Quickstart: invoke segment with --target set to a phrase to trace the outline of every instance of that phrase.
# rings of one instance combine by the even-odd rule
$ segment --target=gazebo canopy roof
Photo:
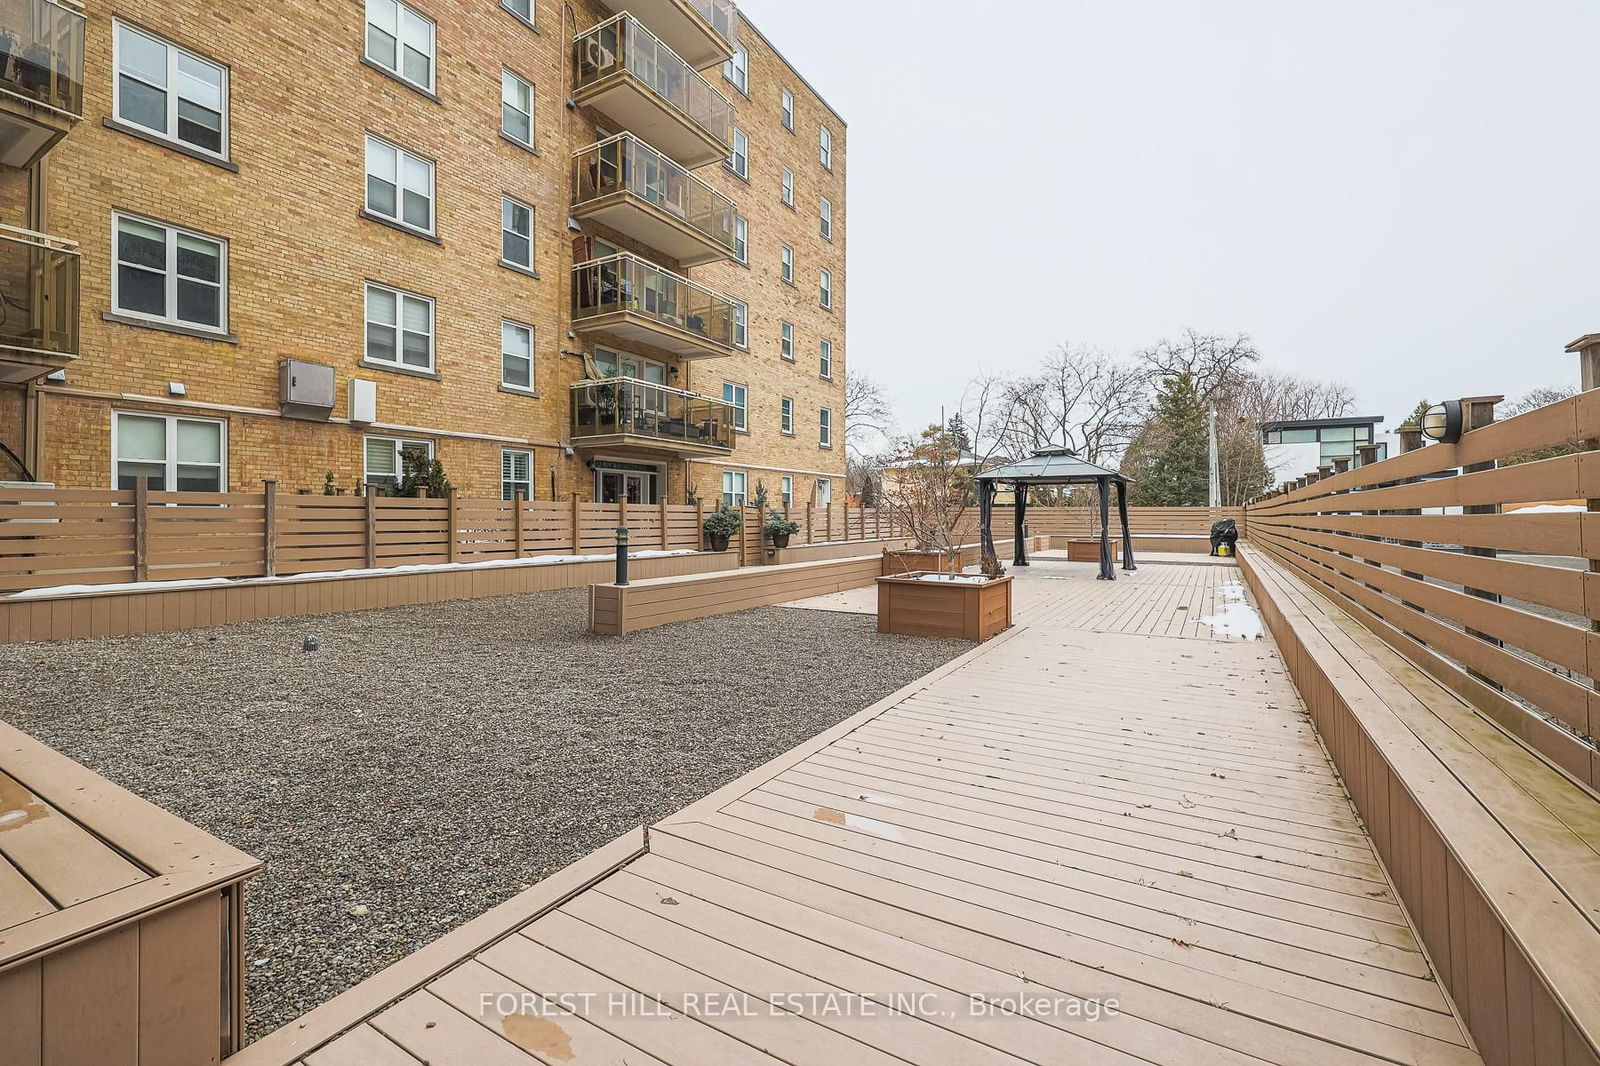
[[[1131,480],[1120,473],[1086,461],[1076,456],[1075,452],[1066,448],[1037,449],[1029,458],[978,474],[976,480],[1036,484],[1082,484],[1102,481],[1127,483]]]

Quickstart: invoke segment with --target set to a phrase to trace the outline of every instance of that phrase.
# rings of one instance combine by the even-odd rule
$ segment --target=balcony
[[[731,0],[605,0],[615,13],[631,13],[652,29],[655,34],[691,66],[699,71],[723,63],[732,56],[737,42],[737,7]]]
[[[85,17],[77,4],[68,5],[45,0],[10,0],[0,5],[0,165],[24,169],[39,160],[83,115]]]
[[[728,356],[734,354],[735,314],[732,300],[632,254],[624,253],[576,265],[573,269],[572,314],[574,331],[581,333],[603,331],[621,338],[655,346],[685,359]]]
[[[578,382],[571,389],[571,437],[574,448],[637,447],[683,456],[730,453],[734,446],[734,408],[724,402],[685,391],[632,378],[620,377]]]
[[[592,219],[657,250],[688,268],[733,257],[736,209],[732,201],[631,134],[622,134],[574,153],[574,217]]]
[[[0,382],[16,383],[29,381],[65,367],[78,357],[79,348],[78,326],[80,259],[75,242],[0,225]]]
[[[626,12],[596,26],[573,42],[577,75],[575,102],[595,109],[690,170],[728,157],[731,150],[732,106],[706,79]]]

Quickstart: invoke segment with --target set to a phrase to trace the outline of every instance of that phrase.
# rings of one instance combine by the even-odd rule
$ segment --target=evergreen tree
[[[1205,506],[1209,501],[1209,466],[1207,416],[1191,375],[1186,372],[1165,379],[1158,390],[1149,428],[1151,438],[1139,452],[1138,468],[1126,471],[1136,479],[1130,501],[1141,506]]]

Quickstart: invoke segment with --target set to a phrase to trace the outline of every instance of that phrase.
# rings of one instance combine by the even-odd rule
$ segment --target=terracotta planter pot
[[[886,576],[878,578],[878,631],[915,636],[950,637],[982,642],[1011,627],[1012,578],[1008,576],[987,580],[924,580],[925,574]]]

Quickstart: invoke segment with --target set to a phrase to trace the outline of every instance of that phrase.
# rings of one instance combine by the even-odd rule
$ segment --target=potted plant
[[[769,512],[764,525],[764,531],[771,538],[774,548],[788,548],[790,537],[799,530],[799,525],[775,510]]]
[[[722,505],[705,518],[704,530],[712,551],[726,551],[731,538],[741,532],[743,527],[743,517],[741,511],[728,505]]]

